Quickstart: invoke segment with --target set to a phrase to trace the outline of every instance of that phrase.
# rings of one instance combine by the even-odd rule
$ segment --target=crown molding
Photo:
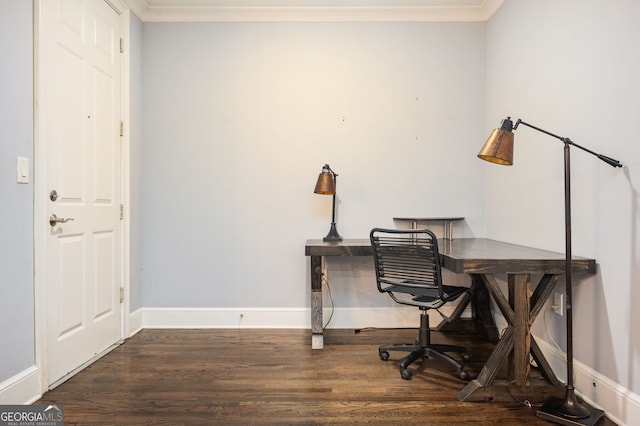
[[[314,0],[269,0],[268,2],[256,0],[235,1],[215,0],[203,0],[186,2],[166,0],[126,0],[133,12],[144,22],[487,22],[506,0],[462,0],[456,1],[410,0],[389,2],[384,0],[371,0],[361,1],[356,5],[342,6],[340,1],[331,2]]]

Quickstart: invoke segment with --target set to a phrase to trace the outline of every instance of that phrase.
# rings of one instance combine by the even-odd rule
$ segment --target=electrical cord
[[[358,334],[362,332],[373,331],[381,330],[381,328],[377,327],[363,327],[365,328],[354,329],[354,334]],[[382,330],[416,330],[419,328],[415,327],[394,327],[390,328],[384,327],[386,328],[382,328]]]
[[[529,408],[533,407],[538,408],[542,407],[543,403],[532,403],[529,399],[521,400],[515,395],[511,392],[510,384],[511,385],[515,383],[515,381],[512,381],[507,384],[506,389],[508,394],[517,402]]]
[[[545,334],[550,340],[553,345],[560,353],[564,354],[565,358],[564,360],[566,361],[566,355],[563,350],[551,335],[549,332],[549,328],[547,322],[547,313],[555,308],[555,306],[549,306],[544,312],[543,316],[543,320],[544,324]]]
[[[331,291],[331,288],[328,280],[326,277],[326,265],[323,265],[322,278],[322,284],[326,285],[326,286],[331,304],[331,312],[329,317],[323,327],[324,331],[331,321],[335,311],[335,306]]]

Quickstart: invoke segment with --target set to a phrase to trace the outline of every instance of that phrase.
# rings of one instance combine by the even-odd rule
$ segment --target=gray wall
[[[617,0],[614,7],[599,1],[508,0],[488,24],[143,24],[133,17],[131,26],[132,310],[142,307],[305,307],[308,303],[308,269],[301,249],[305,239],[327,234],[331,199],[311,193],[321,165],[328,161],[339,174],[338,229],[346,238],[363,237],[372,225],[393,225],[390,217],[414,215],[466,215],[465,235],[487,236],[559,251],[563,250],[562,172],[561,143],[522,126],[516,133],[516,166],[507,169],[483,163],[474,157],[487,134],[505,115],[519,117],[623,161],[626,168],[615,170],[585,153],[573,149],[574,253],[598,259],[598,276],[576,280],[574,307],[576,334],[575,354],[577,361],[636,395],[640,392],[639,348],[634,333],[640,322],[634,303],[640,296],[635,280],[640,272],[638,240],[640,147],[633,135],[633,125],[640,112],[640,62],[635,41],[640,39],[640,5],[630,0]],[[15,184],[15,157],[29,157],[33,171],[32,2],[0,0],[0,40],[6,60],[0,75],[0,218],[5,226],[0,251],[3,268],[0,304],[0,341],[12,343],[0,345],[0,383],[34,365],[33,222],[33,184]],[[340,289],[336,304],[346,306],[383,303],[368,291],[371,278],[345,261],[334,266],[356,283],[353,289]],[[550,316],[546,331],[536,324],[538,336],[548,331],[562,344],[563,321]]]
[[[626,167],[616,169],[575,148],[571,150],[573,233],[573,254],[596,258],[599,274],[593,278],[578,277],[574,285],[574,307],[575,359],[600,376],[637,394],[640,390],[640,343],[637,332],[640,328],[638,275],[640,271],[639,234],[640,147],[635,127],[640,111],[640,57],[638,53],[640,3],[630,0],[596,1],[508,0],[487,25],[487,122],[483,133],[487,134],[507,115],[527,121],[593,150],[620,160]],[[486,164],[486,216],[488,236],[564,252],[563,165],[563,143],[522,125],[516,132],[515,164],[512,168]],[[564,319],[551,314],[548,318],[548,330],[564,348]],[[597,401],[599,389],[588,383],[579,390],[593,394]],[[544,323],[538,321],[537,335],[545,336]],[[618,407],[616,415],[625,420],[624,407]],[[632,425],[636,418],[625,418]]]
[[[0,50],[4,53],[0,71],[0,157],[0,222],[2,226],[2,236],[0,244],[1,273],[0,278],[0,353],[0,383],[35,364],[34,344],[33,231],[33,61],[32,1],[0,0]],[[30,164],[30,184],[16,184],[16,157],[27,157]]]
[[[143,71],[142,264],[143,306],[150,307],[305,307],[309,306],[307,262],[302,251],[306,238],[321,238],[328,233],[332,198],[312,193],[321,166],[328,162],[338,174],[338,231],[346,238],[365,238],[373,226],[393,226],[393,216],[466,216],[471,233],[483,225],[482,165],[474,158],[478,136],[483,133],[485,24],[407,23],[309,23],[143,23]],[[378,294],[371,279],[359,287],[357,280],[352,293],[337,297],[336,306],[373,306],[390,303]],[[345,270],[347,276],[359,276],[361,272]]]

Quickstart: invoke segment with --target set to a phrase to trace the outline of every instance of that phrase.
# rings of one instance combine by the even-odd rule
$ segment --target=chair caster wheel
[[[471,354],[467,353],[464,353],[462,357],[464,362],[468,362],[472,360]]]
[[[468,381],[469,380],[469,376],[468,372],[464,370],[460,370],[459,374],[458,372],[458,377],[462,380]]]
[[[388,360],[389,356],[389,352],[385,351],[380,351],[379,354],[380,359],[384,361]]]
[[[402,369],[401,367],[401,371],[400,369],[402,379],[406,380],[410,380],[412,376],[412,371],[409,369]]]

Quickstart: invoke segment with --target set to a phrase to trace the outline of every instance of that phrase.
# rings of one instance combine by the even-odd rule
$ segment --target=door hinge
[[[120,287],[120,303],[124,302],[124,297],[125,293],[124,292],[124,288],[122,287]]]
[[[120,204],[120,220],[123,220],[124,218],[124,208],[123,204]]]
[[[122,137],[124,134],[124,123],[122,120],[120,123],[120,136]]]
[[[123,53],[124,51],[124,42],[123,38],[120,38],[120,53]]]

